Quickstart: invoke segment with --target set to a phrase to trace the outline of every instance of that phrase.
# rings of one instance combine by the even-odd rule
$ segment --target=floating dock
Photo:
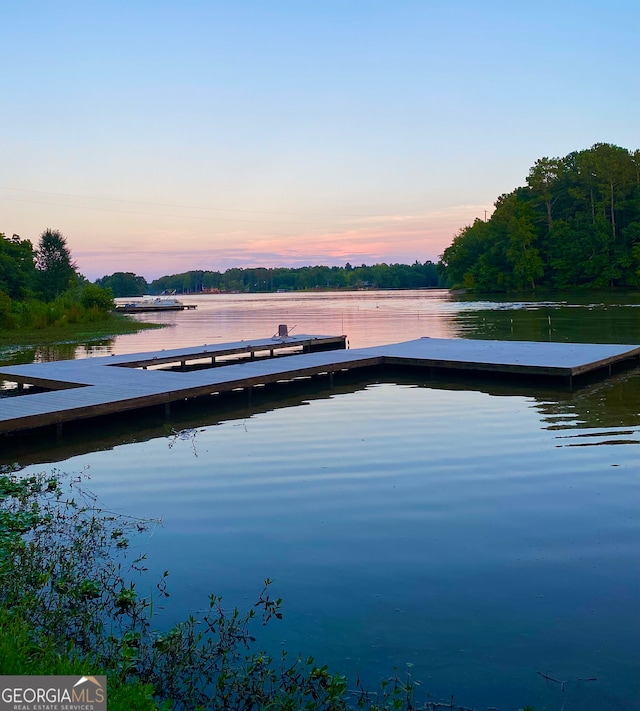
[[[485,376],[504,374],[516,376],[556,378],[572,387],[575,378],[596,371],[610,372],[613,365],[626,361],[640,362],[640,345],[494,341],[422,338],[412,341],[346,351],[346,336],[301,336],[276,338],[75,360],[0,367],[0,379],[17,385],[15,396],[0,398],[0,433],[6,434],[50,426],[61,428],[63,423],[159,405],[169,408],[170,402],[317,376],[328,376],[331,385],[335,373],[362,368],[389,366],[424,369],[429,377],[438,372]]]
[[[185,304],[181,303],[169,304],[159,304],[151,302],[134,302],[116,305],[113,311],[117,313],[131,314],[138,313],[151,313],[172,311],[195,310],[198,306],[194,304]]]

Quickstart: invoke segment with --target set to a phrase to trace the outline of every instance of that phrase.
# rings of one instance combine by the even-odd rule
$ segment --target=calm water
[[[200,405],[176,414],[171,433],[161,421],[137,419],[135,427],[114,424],[98,433],[50,445],[42,439],[4,456],[24,462],[27,472],[55,466],[67,472],[88,471],[91,488],[111,510],[163,519],[163,526],[138,542],[150,559],[149,588],[166,567],[171,571],[171,599],[158,624],[169,624],[204,606],[209,592],[221,593],[229,605],[250,605],[266,576],[274,579],[273,592],[285,599],[285,619],[264,632],[265,645],[313,654],[336,669],[373,681],[408,663],[430,694],[476,708],[518,709],[529,703],[539,709],[637,709],[640,705],[639,670],[640,648],[640,369],[635,368],[571,392],[530,387],[456,382],[426,383],[400,376],[336,383],[335,390],[293,388],[282,393],[282,401],[236,398],[219,411]],[[185,297],[198,311],[162,315],[171,327],[76,350],[77,357],[219,342],[274,334],[280,322],[300,333],[348,334],[352,348],[425,336],[570,340],[640,343],[639,299],[525,302],[482,302],[451,299],[445,292],[368,292],[344,294]],[[10,359],[60,357],[51,350],[5,356]],[[568,682],[564,688],[544,680],[537,671]]]

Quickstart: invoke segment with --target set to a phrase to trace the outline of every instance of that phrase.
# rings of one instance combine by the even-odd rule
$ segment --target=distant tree
[[[203,273],[202,284],[203,288],[210,289],[219,289],[221,282],[221,274],[218,272],[213,272],[209,271]]]
[[[348,264],[344,267],[319,265],[294,268],[281,267],[231,268],[223,273],[196,271],[164,276],[153,281],[149,286],[151,293],[159,293],[165,290],[176,290],[181,293],[198,292],[204,287],[208,289],[213,288],[230,292],[262,292],[284,290],[338,289],[368,287],[409,289],[416,288],[436,287],[442,279],[434,262],[427,261],[423,264],[417,261],[413,265],[399,264],[378,264],[370,266],[353,267]],[[96,283],[112,285],[106,277]]]
[[[41,236],[37,247],[35,264],[38,274],[38,291],[46,302],[52,300],[78,282],[79,277],[76,265],[72,260],[71,253],[62,234],[56,230],[47,229]]]
[[[105,276],[96,280],[95,284],[101,288],[110,288],[114,297],[130,297],[141,296],[149,292],[149,286],[143,277],[130,272],[117,272],[109,276]]]

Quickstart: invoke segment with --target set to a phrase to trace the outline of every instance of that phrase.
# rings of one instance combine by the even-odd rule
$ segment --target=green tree
[[[489,223],[476,218],[473,224],[461,229],[454,238],[452,244],[441,254],[441,263],[447,271],[448,277],[454,285],[463,286],[473,289],[476,285],[476,273],[480,257],[485,251],[489,233]]]
[[[101,287],[96,284],[87,284],[83,287],[80,299],[82,306],[89,309],[96,308],[102,311],[108,311],[114,307],[113,295],[111,289]]]
[[[36,268],[38,272],[38,290],[45,301],[51,301],[77,283],[79,278],[76,265],[73,261],[64,236],[57,230],[48,229],[41,235],[36,253]]]
[[[11,238],[7,238],[4,234],[0,233],[0,290],[14,300],[24,299],[30,294],[35,285],[36,275],[33,247],[29,240],[24,240],[14,234]]]
[[[117,272],[109,276],[105,276],[96,280],[95,284],[103,288],[110,288],[114,297],[130,297],[141,296],[149,292],[149,287],[144,277],[136,275],[130,272]]]
[[[551,230],[553,225],[553,207],[558,198],[555,188],[564,170],[564,165],[561,159],[544,157],[538,160],[530,170],[527,179],[528,184],[536,195],[538,200],[545,206],[548,230]]]
[[[638,165],[638,151],[632,152],[614,145],[599,143],[586,150],[574,152],[563,158],[540,158],[530,170],[526,185],[498,198],[495,211],[487,223],[479,220],[461,230],[441,256],[441,268],[445,270],[449,282],[480,290],[519,290],[543,286],[559,288],[596,288],[639,285],[638,244],[640,240],[640,169]]]

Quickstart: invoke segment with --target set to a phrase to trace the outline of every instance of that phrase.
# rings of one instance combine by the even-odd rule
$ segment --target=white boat
[[[195,309],[198,307],[192,304],[185,304],[173,296],[161,296],[156,297],[150,296],[145,296],[141,299],[117,304],[115,308],[115,312],[124,313],[154,312],[165,311],[177,311]]]

